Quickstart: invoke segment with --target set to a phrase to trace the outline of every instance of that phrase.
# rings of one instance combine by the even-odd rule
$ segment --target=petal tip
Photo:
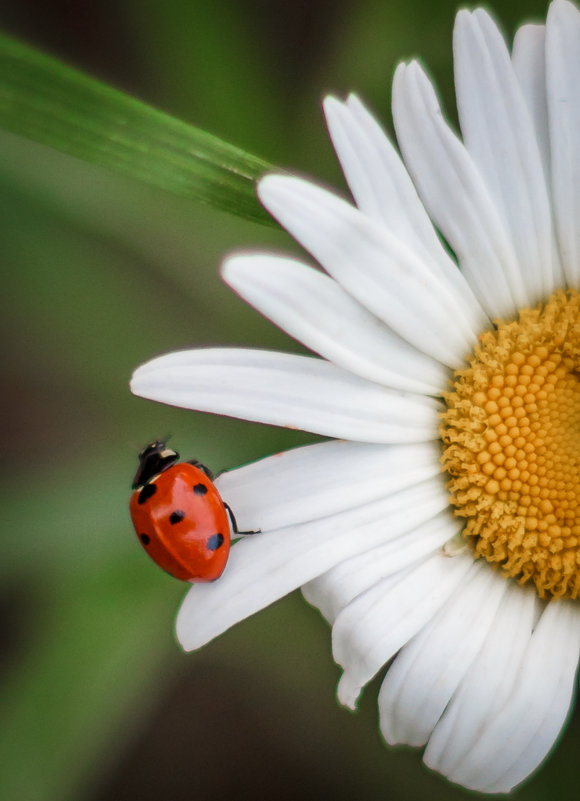
[[[141,365],[134,370],[130,379],[129,384],[130,392],[134,395],[138,397],[143,397],[142,393],[140,389],[140,383],[142,367]]]
[[[343,105],[341,100],[339,100],[336,96],[332,94],[328,94],[323,98],[322,103],[323,109],[326,115],[334,109]]]
[[[548,17],[560,18],[563,21],[566,17],[569,21],[573,17],[577,19],[580,17],[580,12],[576,5],[568,0],[552,0],[548,10]]]
[[[193,634],[191,626],[189,624],[187,610],[190,594],[196,589],[192,586],[184,599],[175,619],[174,632],[176,639],[181,648],[186,652],[193,651],[205,643],[197,642]]]
[[[280,201],[284,199],[285,193],[293,184],[299,180],[295,176],[276,173],[271,173],[262,178],[257,185],[257,193],[260,200],[267,209],[272,213],[272,208],[277,207]]]
[[[236,275],[241,271],[243,271],[248,262],[251,257],[245,254],[236,253],[225,257],[222,262],[219,269],[222,279],[227,283],[229,283],[230,278]]]
[[[356,711],[361,691],[361,687],[355,682],[351,678],[345,671],[339,681],[337,688],[337,696],[339,703],[352,711]]]

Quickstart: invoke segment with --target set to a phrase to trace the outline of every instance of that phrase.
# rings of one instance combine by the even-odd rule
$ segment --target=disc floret
[[[474,548],[475,557],[483,557],[522,583],[533,581],[541,598],[578,598],[580,588],[580,293],[573,291],[554,293],[546,303],[520,312],[519,319],[508,323],[498,322],[495,328],[482,334],[466,369],[455,372],[452,390],[444,395],[447,406],[440,427],[444,444],[442,463],[450,478],[448,485],[456,515],[466,518],[464,536]]]

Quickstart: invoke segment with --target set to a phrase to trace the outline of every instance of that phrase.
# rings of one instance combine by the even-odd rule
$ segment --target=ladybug
[[[209,469],[197,461],[179,462],[179,454],[160,441],[155,441],[145,447],[139,455],[139,467],[132,485],[133,492],[130,501],[130,513],[135,530],[145,550],[160,567],[177,579],[190,582],[209,582],[218,579],[225,569],[230,549],[231,535],[249,534],[255,532],[239,532],[235,519],[229,507],[222,499],[213,482],[213,475]]]

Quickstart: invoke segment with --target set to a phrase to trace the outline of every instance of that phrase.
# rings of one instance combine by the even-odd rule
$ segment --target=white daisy
[[[424,762],[456,783],[484,792],[507,792],[537,768],[555,742],[571,707],[580,648],[580,381],[580,12],[568,0],[553,0],[545,25],[525,25],[517,31],[512,54],[486,11],[459,12],[454,33],[455,76],[461,139],[444,119],[432,84],[418,62],[399,65],[393,83],[393,116],[403,161],[375,120],[356,97],[324,102],[329,132],[357,206],[295,176],[268,176],[259,185],[260,200],[328,274],[291,259],[265,254],[236,255],[224,263],[224,279],[252,305],[323,358],[236,349],[208,349],[168,354],[137,369],[131,385],[136,394],[169,404],[314,432],[335,439],[277,455],[220,476],[217,485],[244,529],[263,532],[236,545],[226,572],[216,584],[192,587],[176,620],[179,640],[187,651],[201,646],[236,623],[298,587],[332,624],[333,655],[343,671],[338,688],[339,701],[354,708],[363,687],[391,660],[378,699],[381,732],[387,742],[425,746]]]

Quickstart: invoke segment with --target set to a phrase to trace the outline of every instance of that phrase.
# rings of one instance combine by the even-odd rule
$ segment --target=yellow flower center
[[[498,322],[495,329],[482,334],[466,369],[455,371],[452,390],[444,395],[447,406],[440,426],[443,443],[442,465],[450,477],[448,485],[456,515],[466,519],[463,535],[473,547],[475,556],[482,557],[522,583],[533,581],[541,598],[577,598],[580,594],[580,293],[574,290],[555,292],[544,305],[520,311],[519,320],[508,323]]]

